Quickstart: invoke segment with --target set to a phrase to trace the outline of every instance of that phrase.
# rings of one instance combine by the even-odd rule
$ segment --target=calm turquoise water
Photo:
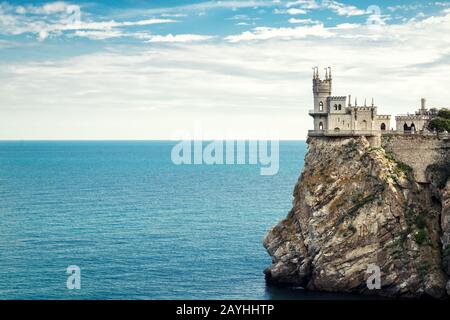
[[[260,176],[259,166],[243,165],[226,166],[190,165],[177,166],[171,163],[170,152],[174,142],[0,142],[0,299],[266,299],[280,297],[285,293],[266,287],[262,271],[271,261],[262,244],[262,238],[271,227],[286,215],[291,206],[292,190],[301,170],[306,149],[305,142],[282,142],[280,146],[280,171],[275,176]],[[68,265],[78,265],[81,269],[81,290],[67,290],[66,285],[66,269]]]

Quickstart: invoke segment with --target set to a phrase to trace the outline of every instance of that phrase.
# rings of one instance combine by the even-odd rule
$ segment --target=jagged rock
[[[438,298],[445,296],[447,276],[442,269],[440,234],[441,226],[441,207],[429,203],[429,192],[424,191],[425,186],[416,182],[412,168],[397,161],[382,148],[372,148],[365,137],[353,138],[341,138],[309,137],[309,148],[302,173],[294,190],[293,208],[285,219],[271,229],[264,240],[264,245],[272,258],[272,265],[265,270],[266,279],[269,283],[299,285],[312,290],[376,294],[386,296],[417,297],[427,295]],[[369,289],[366,282],[370,275],[366,269],[373,264],[381,269],[381,289]],[[448,210],[448,187],[443,202]]]

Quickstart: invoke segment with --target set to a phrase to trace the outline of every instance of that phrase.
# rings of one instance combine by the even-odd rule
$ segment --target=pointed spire
[[[364,101],[364,106],[366,107],[367,106],[366,103],[366,97]]]
[[[348,98],[348,106],[351,107],[351,96],[349,93]]]
[[[357,106],[357,97],[355,97],[355,106]]]
[[[371,104],[373,108],[374,105],[374,98],[372,96],[372,101]]]
[[[325,78],[327,81],[328,77],[328,69],[327,68],[323,68],[325,69]]]
[[[332,76],[331,71],[331,67],[328,67],[329,71],[329,78],[331,81]]]

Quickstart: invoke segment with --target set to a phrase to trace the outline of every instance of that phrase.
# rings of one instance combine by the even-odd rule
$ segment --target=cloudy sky
[[[172,139],[182,134],[194,136],[201,131],[204,137],[229,136],[243,138],[277,136],[283,139],[304,139],[312,123],[306,112],[312,107],[312,66],[333,67],[333,94],[357,97],[360,104],[373,98],[381,113],[398,114],[416,110],[422,97],[426,97],[429,106],[450,106],[450,1],[418,1],[250,0],[231,1],[171,0],[105,0],[68,2],[22,1],[0,2],[0,139]]]

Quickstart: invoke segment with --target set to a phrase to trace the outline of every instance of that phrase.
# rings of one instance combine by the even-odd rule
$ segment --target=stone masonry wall
[[[424,135],[417,135],[389,134],[382,136],[382,147],[387,151],[392,153],[396,159],[410,166],[413,170],[416,181],[420,183],[429,183],[425,173],[428,166],[434,163],[443,162],[448,155],[448,149],[450,146],[449,140],[443,140],[433,135],[428,136]]]

